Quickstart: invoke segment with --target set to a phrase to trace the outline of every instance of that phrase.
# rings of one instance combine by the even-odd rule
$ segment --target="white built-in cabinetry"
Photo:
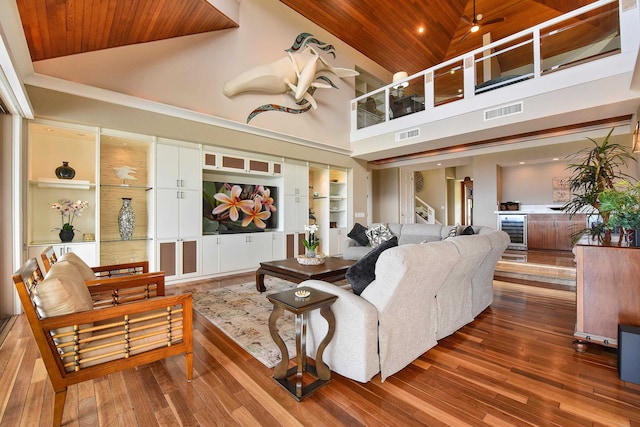
[[[304,252],[305,225],[312,223],[310,210],[315,213],[321,232],[321,250],[329,255],[341,254],[348,214],[347,193],[347,172],[324,165],[310,166],[305,162],[214,147],[203,148],[197,144],[111,130],[39,120],[29,123],[28,142],[27,242],[27,256],[39,258],[45,247],[53,246],[58,256],[73,251],[92,266],[143,260],[149,260],[151,270],[164,271],[168,281],[254,270],[263,261],[293,257]],[[203,180],[273,186],[278,218],[277,226],[262,232],[211,235],[203,233]],[[89,201],[89,206],[72,222],[77,232],[72,242],[61,243],[57,228],[62,226],[61,216],[49,205],[62,199]],[[117,217],[124,197],[131,199],[136,219],[132,240],[123,241],[119,234]],[[73,180],[57,179],[54,170],[65,161],[77,171]],[[121,179],[115,171],[124,166],[131,168],[130,179]]]
[[[39,258],[43,249],[50,245],[54,247],[58,255],[68,252],[75,252],[92,267],[98,264],[98,248],[96,242],[99,231],[97,227],[98,199],[96,189],[98,163],[97,148],[98,133],[96,128],[40,121],[30,123],[28,130],[28,176],[29,184],[27,198],[27,253],[29,257]],[[61,213],[51,208],[51,203],[58,203],[62,200],[77,201],[86,201],[90,205],[78,216],[73,218],[72,225],[76,231],[72,242],[62,243],[58,235],[63,223]],[[56,167],[62,166],[64,160],[76,171],[73,179],[58,179],[55,174]]]
[[[284,222],[286,257],[289,258],[304,253],[304,247],[301,242],[305,237],[305,227],[309,222],[309,169],[307,163],[300,163],[292,161],[285,161],[283,166]]]
[[[347,231],[348,211],[348,174],[346,170],[334,168],[327,165],[311,165],[309,169],[309,186],[310,190],[309,209],[313,216],[309,221],[318,225],[318,231],[320,239],[320,250],[328,255],[335,256],[341,255]]]
[[[200,250],[202,230],[201,226],[202,198],[202,181],[200,165],[201,150],[199,145],[176,142],[164,142],[156,144],[156,217],[157,261],[154,269],[164,271],[168,280],[196,276],[200,275]]]

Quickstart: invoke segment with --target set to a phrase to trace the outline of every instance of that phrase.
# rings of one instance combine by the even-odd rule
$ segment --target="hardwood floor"
[[[300,403],[291,398],[271,377],[271,371],[239,347],[221,332],[196,313],[194,321],[194,381],[185,383],[183,357],[176,357],[81,384],[69,389],[63,423],[70,426],[98,425],[103,426],[206,426],[347,425],[351,426],[528,425],[587,426],[597,425],[640,426],[640,385],[622,382],[617,376],[615,351],[592,345],[586,353],[576,353],[571,346],[575,317],[575,294],[567,291],[496,282],[494,303],[473,322],[445,339],[406,368],[381,383],[378,376],[365,385],[335,375],[328,385]],[[0,426],[51,425],[53,392],[25,319],[20,316],[14,324],[0,350]],[[215,281],[199,282],[171,287],[172,293],[253,280],[253,275],[242,275]]]

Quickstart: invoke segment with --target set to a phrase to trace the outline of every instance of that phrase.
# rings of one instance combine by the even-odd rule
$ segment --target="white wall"
[[[0,114],[0,179],[2,190],[2,198],[0,204],[0,234],[7,237],[0,239],[0,275],[2,278],[0,285],[0,320],[14,314],[14,298],[15,292],[11,278],[14,272],[12,255],[13,251],[12,239],[7,236],[12,236],[12,202],[11,197],[13,192],[12,187],[12,165],[11,116]]]
[[[372,218],[373,223],[400,223],[399,178],[399,168],[389,168],[391,169],[374,170],[372,174],[373,185],[372,203],[373,207]],[[366,224],[363,220],[361,223]]]

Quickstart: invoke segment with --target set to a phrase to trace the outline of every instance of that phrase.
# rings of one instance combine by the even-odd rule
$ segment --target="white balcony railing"
[[[448,103],[470,99],[495,89],[532,79],[580,64],[616,54],[621,52],[620,14],[618,0],[601,0],[589,5],[442,63],[413,75],[402,81],[393,83],[352,100],[351,132],[387,122],[394,119],[419,112],[428,111]]]

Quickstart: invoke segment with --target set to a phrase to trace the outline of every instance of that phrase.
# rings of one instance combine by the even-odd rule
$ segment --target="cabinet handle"
[[[180,179],[182,180],[179,180],[180,184],[181,187],[185,187],[184,180]]]
[[[178,178],[176,181],[176,187],[180,187],[180,181]]]

